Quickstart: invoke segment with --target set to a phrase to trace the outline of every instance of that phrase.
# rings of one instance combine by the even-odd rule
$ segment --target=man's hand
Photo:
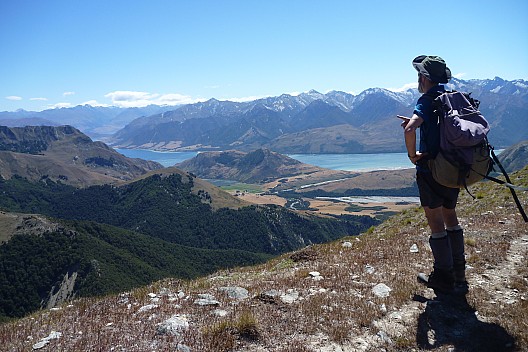
[[[426,155],[428,154],[426,153],[415,152],[417,153],[414,155],[408,155],[409,158],[412,163],[415,164],[422,158]]]
[[[399,115],[396,116],[396,117],[402,120],[401,126],[404,128],[405,128],[411,119],[411,118],[405,116]]]

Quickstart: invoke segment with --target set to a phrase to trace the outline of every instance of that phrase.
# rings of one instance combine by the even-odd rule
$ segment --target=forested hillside
[[[362,229],[370,226],[377,221],[365,216],[353,216],[342,220],[303,217],[277,206],[247,207],[237,209],[221,209],[214,212],[208,202],[207,195],[197,195],[190,193],[193,186],[193,176],[183,180],[180,174],[173,174],[165,177],[155,175],[121,187],[106,185],[79,189],[50,181],[37,183],[33,183],[21,178],[15,178],[2,182],[4,196],[0,200],[0,206],[10,211],[26,213],[37,213],[63,219],[94,221],[136,231],[171,242],[194,247],[214,249],[239,249],[253,252],[275,254],[294,249],[306,244],[328,241],[344,235],[357,233]]]
[[[34,183],[20,177],[14,177],[9,180],[0,179],[0,209],[11,212],[41,214],[57,219],[60,226],[44,228],[39,233],[19,232],[0,246],[0,317],[19,317],[49,304],[51,297],[59,293],[66,299],[75,296],[99,295],[140,286],[164,277],[191,278],[204,275],[218,269],[260,262],[275,255],[314,243],[322,243],[348,235],[358,234],[380,221],[366,216],[352,216],[336,218],[304,217],[278,206],[253,206],[236,209],[224,208],[214,211],[210,204],[210,195],[205,192],[192,193],[195,177],[178,174],[162,175],[157,174],[120,187],[105,185],[80,189],[47,179]]]
[[[209,250],[186,247],[134,232],[91,222],[74,221],[64,223],[60,230],[39,235],[16,235],[8,242],[0,246],[0,321],[6,317],[20,317],[38,309],[49,305],[50,296],[57,293],[65,276],[75,278],[72,292],[65,292],[66,298],[100,295],[121,291],[149,283],[166,277],[195,278],[219,269],[262,262],[271,256],[239,250]]]

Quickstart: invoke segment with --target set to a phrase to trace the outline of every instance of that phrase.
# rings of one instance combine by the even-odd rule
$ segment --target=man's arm
[[[401,125],[404,129],[404,133],[405,143],[408,155],[410,160],[414,165],[423,155],[417,151],[416,144],[416,129],[423,123],[423,119],[419,116],[414,113],[409,121],[404,121]]]

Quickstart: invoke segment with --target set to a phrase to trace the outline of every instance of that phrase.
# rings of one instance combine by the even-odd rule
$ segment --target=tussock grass
[[[217,322],[210,326],[205,326],[203,329],[203,343],[208,350],[221,351],[230,351],[238,345],[240,340],[257,341],[261,338],[259,331],[257,320],[251,311],[247,310],[243,310],[238,316],[230,318],[230,319]]]

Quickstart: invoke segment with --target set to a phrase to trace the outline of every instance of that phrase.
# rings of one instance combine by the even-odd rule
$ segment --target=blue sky
[[[528,1],[520,0],[448,1],[316,0],[209,0],[176,1],[162,0],[123,1],[119,0],[0,0],[0,111],[33,110],[89,104],[96,105],[141,106],[151,103],[164,104],[190,103],[215,97],[220,100],[247,100],[286,93],[294,94],[313,89],[323,93],[336,89],[355,94],[372,87],[395,89],[415,82],[416,74],[410,63],[416,55],[426,54],[443,56],[455,76],[465,79],[479,78],[528,79]]]

